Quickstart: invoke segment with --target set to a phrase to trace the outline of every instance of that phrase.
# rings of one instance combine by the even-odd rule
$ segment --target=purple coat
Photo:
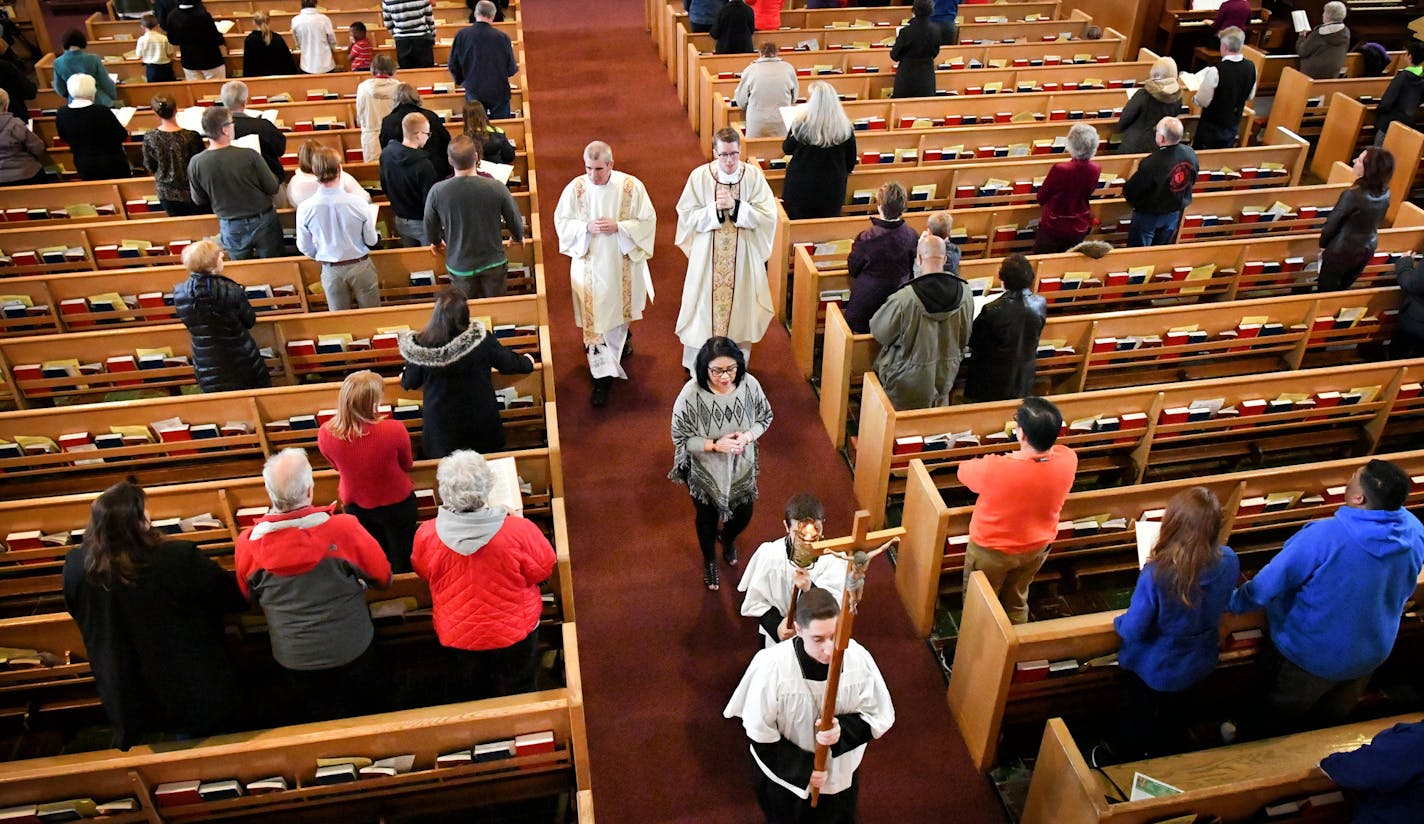
[[[845,307],[845,315],[848,325],[854,333],[867,335],[871,318],[895,289],[909,277],[916,252],[918,233],[901,220],[888,221],[877,217],[871,217],[872,227],[862,232],[856,239],[848,259],[848,267],[852,282],[850,297]]]

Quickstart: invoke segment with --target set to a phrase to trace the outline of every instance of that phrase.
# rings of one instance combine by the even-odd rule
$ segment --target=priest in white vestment
[[[809,545],[822,538],[825,507],[815,495],[800,492],[791,498],[786,507],[783,523],[787,536],[763,543],[754,553],[739,580],[738,589],[745,594],[739,614],[758,619],[759,636],[768,648],[794,636],[791,620],[793,589],[802,595],[813,587],[827,590],[839,604],[844,590],[847,566],[843,559],[825,553],[816,558]],[[808,567],[797,562],[814,556]]]
[[[628,379],[621,362],[632,353],[630,322],[641,319],[646,303],[654,297],[647,261],[653,254],[657,217],[642,183],[635,177],[614,170],[612,149],[602,141],[593,141],[583,150],[586,173],[570,182],[561,195],[554,216],[561,252],[571,258],[571,281],[575,321],[583,329],[583,340],[593,380],[592,405],[604,406],[613,379]]]
[[[835,641],[835,631],[839,618],[839,603],[826,591],[813,588],[797,601],[794,637],[757,653],[724,711],[725,718],[740,717],[751,745],[757,801],[769,822],[853,822],[859,785],[856,774],[869,741],[882,736],[895,722],[894,709],[886,684],[869,652],[852,638],[844,653],[834,712],[835,720],[830,730],[817,732]],[[825,771],[814,771],[813,753],[818,743],[829,747]],[[811,808],[808,795],[812,786],[819,788],[818,806]]]
[[[735,341],[749,360],[751,346],[762,338],[774,313],[766,267],[771,252],[777,220],[776,200],[759,167],[741,161],[740,137],[734,129],[721,129],[713,136],[715,160],[692,171],[677,205],[678,219],[676,242],[689,259],[676,333],[684,346],[683,365],[691,372],[698,351],[710,336],[725,336]]]

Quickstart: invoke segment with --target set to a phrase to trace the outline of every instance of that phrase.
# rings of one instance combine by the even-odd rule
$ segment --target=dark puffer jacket
[[[271,377],[255,342],[248,330],[255,324],[255,313],[240,285],[220,274],[193,273],[174,289],[174,309],[191,334],[193,363],[199,386],[206,393],[267,387],[271,385]]]
[[[469,449],[485,454],[502,450],[506,444],[491,375],[492,367],[503,374],[528,374],[535,367],[529,359],[506,348],[478,322],[472,322],[467,329],[443,346],[432,348],[417,343],[414,333],[402,334],[398,348],[407,362],[401,378],[403,389],[423,389],[422,413],[423,417],[422,451],[425,458],[442,458],[456,450]]]

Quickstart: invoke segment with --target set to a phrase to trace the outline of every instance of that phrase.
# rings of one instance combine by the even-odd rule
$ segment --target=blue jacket
[[[931,21],[938,24],[948,23],[953,24],[957,16],[957,10],[961,0],[933,0],[933,11],[930,17]]]
[[[1114,627],[1123,640],[1119,655],[1120,666],[1135,673],[1152,689],[1164,692],[1177,692],[1195,685],[1215,669],[1219,655],[1219,622],[1239,577],[1239,559],[1230,547],[1221,547],[1221,556],[1213,567],[1204,570],[1198,584],[1200,595],[1195,607],[1188,608],[1160,587],[1155,576],[1156,563],[1149,562],[1141,572],[1127,612],[1114,620]]]
[[[1352,751],[1333,754],[1320,761],[1320,768],[1338,785],[1356,791],[1353,823],[1358,824],[1416,824],[1424,807],[1424,759],[1419,758],[1424,749],[1424,722],[1398,724],[1377,734],[1371,743]]]
[[[53,87],[58,94],[68,99],[67,81],[70,76],[77,74],[87,74],[94,77],[96,85],[95,104],[104,107],[113,107],[118,95],[116,87],[107,69],[99,56],[84,51],[66,50],[55,58],[53,65]]]
[[[1282,550],[1252,580],[1235,591],[1228,608],[1235,613],[1266,609],[1272,642],[1285,658],[1315,676],[1334,681],[1351,680],[1369,674],[1387,658],[1396,639],[1404,603],[1414,591],[1424,557],[1424,526],[1407,510],[1375,510],[1341,507],[1332,518],[1308,524],[1286,542]]]
[[[726,5],[729,0],[684,0],[684,7],[688,13],[690,22],[702,26],[710,26],[716,22],[722,7]]]

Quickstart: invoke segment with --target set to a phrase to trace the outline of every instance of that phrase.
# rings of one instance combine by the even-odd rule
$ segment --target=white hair
[[[493,19],[496,15],[496,8],[493,2],[486,0],[480,0],[475,7],[475,13],[477,17],[488,19]]]
[[[1182,121],[1175,117],[1168,116],[1160,119],[1156,126],[1155,132],[1165,139],[1168,145],[1175,144],[1181,141],[1184,133],[1184,127]]]
[[[81,99],[93,100],[96,95],[96,79],[89,74],[72,74],[67,80],[66,84],[69,97]]]
[[[851,137],[855,128],[845,113],[834,88],[823,80],[811,83],[809,99],[791,127],[791,132],[799,142],[824,148],[839,145]]]
[[[1324,22],[1331,23],[1340,23],[1345,19],[1347,11],[1346,4],[1337,0],[1332,0],[1324,5],[1322,12],[1322,18]]]
[[[1219,40],[1222,51],[1232,53],[1240,53],[1244,45],[1244,32],[1238,27],[1233,26],[1222,30],[1219,34]]]
[[[263,480],[273,507],[282,513],[310,505],[313,486],[312,468],[303,448],[285,448],[267,460],[263,469]]]
[[[440,460],[437,470],[437,482],[443,506],[455,512],[472,512],[485,507],[494,484],[493,474],[483,456],[473,450],[458,450]]]
[[[1088,160],[1094,157],[1099,146],[1100,136],[1096,129],[1090,125],[1081,123],[1073,125],[1067,135],[1067,146],[1070,156],[1077,160]]]
[[[613,153],[611,147],[605,142],[596,140],[589,143],[585,148],[583,154],[583,159],[588,162],[600,161],[613,162]]]
[[[249,90],[246,84],[239,80],[231,80],[223,84],[220,90],[220,97],[223,105],[231,111],[241,111],[249,100]]]

